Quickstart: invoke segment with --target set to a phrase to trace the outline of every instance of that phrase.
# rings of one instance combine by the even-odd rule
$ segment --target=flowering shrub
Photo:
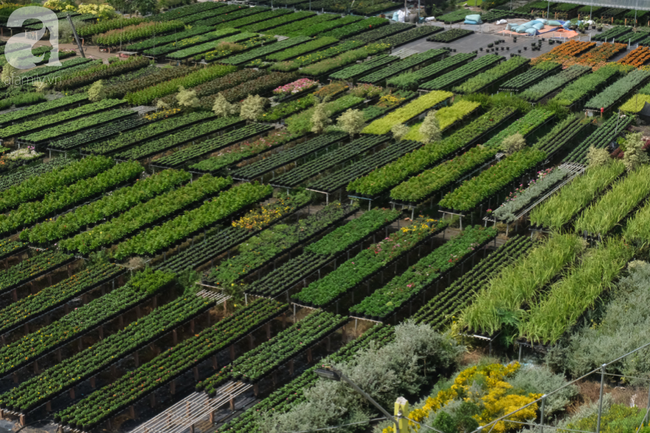
[[[412,432],[420,431],[420,423],[429,418],[450,402],[457,400],[464,401],[477,407],[477,413],[471,417],[480,425],[485,425],[506,414],[524,406],[541,397],[542,394],[522,394],[505,380],[514,376],[521,366],[517,361],[508,365],[493,364],[469,367],[458,374],[450,387],[442,390],[434,397],[429,397],[422,408],[411,411],[407,417],[412,421],[408,421]],[[538,405],[535,403],[511,416],[509,420],[524,422],[530,419],[535,419]],[[519,427],[519,424],[507,423],[500,420],[490,429],[494,432],[504,432]],[[384,428],[383,433],[394,433],[394,426]],[[437,417],[445,417],[441,411]]]
[[[273,93],[278,96],[286,96],[291,94],[295,94],[318,86],[318,82],[305,78],[303,78],[293,82],[277,88],[273,90]]]

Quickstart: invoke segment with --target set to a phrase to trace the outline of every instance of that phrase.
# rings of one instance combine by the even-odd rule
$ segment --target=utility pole
[[[85,56],[82,45],[81,44],[74,25],[70,15],[68,11],[67,15],[67,19],[72,29],[73,34],[75,38],[77,46],[78,46],[80,53],[83,58],[85,58]]]

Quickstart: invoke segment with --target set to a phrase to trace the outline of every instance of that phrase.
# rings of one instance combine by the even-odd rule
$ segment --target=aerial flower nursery
[[[238,1],[156,0],[144,2],[51,0],[0,4],[0,402],[0,429],[77,433],[300,433],[328,431],[354,433],[496,433],[517,432],[650,433],[650,104],[650,5],[648,1],[573,1],[482,0],[417,2],[332,0]]]

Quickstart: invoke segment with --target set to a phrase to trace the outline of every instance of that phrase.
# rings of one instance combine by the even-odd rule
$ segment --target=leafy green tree
[[[395,140],[400,141],[402,140],[405,135],[410,131],[409,127],[403,124],[395,124],[391,129],[391,131]]]
[[[267,100],[259,95],[250,95],[241,103],[240,117],[246,120],[255,121],[264,114],[264,110]]]
[[[428,113],[420,127],[419,130],[421,137],[421,141],[425,144],[427,144],[441,140],[442,136],[440,125],[439,121],[436,116],[436,112],[432,110]]]
[[[89,100],[95,102],[100,100],[104,98],[104,88],[103,81],[99,80],[94,83],[91,86],[88,90],[88,96]]]
[[[627,170],[632,171],[644,164],[648,164],[648,155],[643,149],[645,142],[643,141],[641,133],[627,134],[623,162]]]
[[[353,136],[360,133],[365,126],[365,122],[363,114],[360,110],[347,109],[339,118],[338,121],[338,127],[345,132]]]
[[[611,162],[611,158],[609,152],[605,149],[595,148],[594,146],[590,146],[588,150],[587,155],[588,167],[595,167],[607,165]]]
[[[526,142],[524,137],[519,133],[517,133],[505,138],[502,143],[501,147],[504,152],[508,155],[510,155],[516,152],[522,150],[526,146]]]
[[[216,98],[213,106],[212,110],[217,117],[226,117],[235,115],[237,111],[237,107],[233,104],[229,103],[222,93],[219,93]]]
[[[9,63],[8,63],[3,66],[1,78],[3,83],[7,85],[13,85],[14,77],[17,75],[18,71],[14,66]]]
[[[329,118],[325,109],[325,102],[321,102],[315,106],[314,111],[311,118],[311,131],[315,133],[322,133],[331,121]]]
[[[179,106],[183,107],[192,108],[199,106],[199,101],[196,95],[196,91],[192,90],[186,90],[183,86],[179,86],[179,91],[176,97],[178,102]]]

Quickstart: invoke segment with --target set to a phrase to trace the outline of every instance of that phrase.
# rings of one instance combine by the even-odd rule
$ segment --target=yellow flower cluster
[[[435,397],[429,397],[422,408],[411,411],[408,416],[411,431],[416,432],[420,429],[419,423],[428,418],[431,413],[439,410],[452,400],[461,399],[470,402],[477,403],[482,406],[482,412],[475,417],[481,426],[485,425],[498,418],[522,407],[541,397],[543,394],[536,394],[520,395],[515,393],[511,385],[504,381],[505,378],[510,377],[520,368],[520,364],[516,362],[508,365],[494,364],[470,367],[459,373],[452,386],[448,389],[440,391]],[[537,404],[533,404],[508,418],[514,421],[523,421],[536,418]],[[519,428],[519,424],[498,421],[492,429],[493,432],[500,433]],[[483,385],[488,393],[482,397],[472,394],[470,389],[475,382]],[[382,433],[394,433],[394,427],[386,427]]]
[[[274,221],[293,211],[294,207],[290,205],[291,199],[289,198],[280,198],[277,202],[263,206],[258,210],[254,210],[232,223],[233,227],[237,227],[249,230],[259,230],[269,225]]]
[[[145,119],[150,120],[155,120],[161,117],[165,117],[176,114],[177,113],[181,111],[180,108],[171,108],[173,109],[158,110],[160,111],[153,112],[149,114],[145,114]]]

